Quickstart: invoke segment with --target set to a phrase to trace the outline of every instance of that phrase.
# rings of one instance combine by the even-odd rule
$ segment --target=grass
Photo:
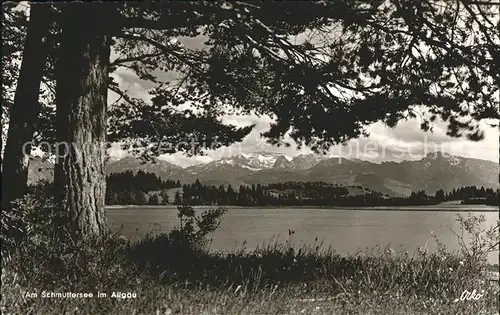
[[[98,242],[59,257],[46,254],[15,257],[3,266],[1,310],[3,314],[381,314],[494,314],[498,307],[498,282],[487,280],[487,266],[472,260],[465,260],[457,254],[429,254],[423,251],[410,255],[397,255],[387,252],[369,256],[361,255],[342,257],[329,250],[324,251],[308,248],[295,252],[285,245],[275,245],[249,253],[240,252],[228,254],[181,250],[161,236],[147,239],[138,244],[121,243],[121,239],[111,239],[105,242]],[[107,298],[41,298],[43,290],[57,292],[107,292]],[[454,302],[464,290],[486,290],[480,300]],[[111,298],[111,292],[134,292],[138,297],[129,299]],[[26,292],[38,292],[38,297],[27,297]]]
[[[492,267],[487,264],[485,258],[487,244],[485,236],[494,237],[487,233],[476,233],[481,221],[472,218],[462,221],[464,229],[476,237],[469,243],[458,240],[464,248],[461,252],[450,253],[437,239],[439,250],[433,254],[423,249],[412,253],[396,254],[391,250],[345,256],[338,255],[331,249],[323,249],[319,246],[305,246],[296,251],[289,242],[269,245],[251,252],[237,251],[230,253],[208,252],[202,241],[208,231],[214,230],[219,225],[203,230],[203,226],[196,228],[188,218],[183,223],[183,227],[167,234],[151,235],[136,243],[111,235],[105,239],[76,242],[63,242],[41,231],[22,240],[15,249],[2,256],[2,298],[0,307],[3,314],[273,314],[496,314],[499,306],[499,292],[498,279],[491,281],[488,272]],[[78,298],[42,298],[42,291],[84,293],[106,292],[108,297]],[[455,302],[465,290],[485,293],[477,300]],[[112,298],[112,292],[135,293],[135,298]],[[28,296],[26,292],[38,293],[38,297]],[[215,217],[223,214],[214,212]]]

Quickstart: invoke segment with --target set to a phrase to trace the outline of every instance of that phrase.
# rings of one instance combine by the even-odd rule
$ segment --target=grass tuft
[[[331,249],[324,249],[319,246],[304,246],[296,250],[291,242],[270,244],[250,252],[242,250],[226,253],[208,251],[206,239],[208,234],[215,230],[224,211],[215,209],[198,217],[193,210],[180,207],[181,227],[167,234],[150,235],[138,242],[133,243],[117,235],[110,235],[103,239],[68,242],[47,232],[48,228],[31,222],[29,232],[8,241],[15,245],[2,250],[2,292],[1,308],[2,314],[496,314],[499,304],[499,292],[498,279],[491,279],[491,266],[485,261],[491,244],[498,241],[498,235],[479,230],[481,218],[462,218],[464,231],[472,235],[471,241],[461,243],[463,251],[449,253],[436,237],[439,249],[435,254],[422,250],[412,253],[396,253],[389,250],[376,253],[341,256]],[[90,292],[94,294],[94,298],[42,298],[42,291],[79,293]],[[465,290],[485,293],[477,300],[455,302]],[[133,293],[135,298],[111,298],[112,292]],[[97,292],[105,292],[107,297],[97,298]],[[36,297],[26,293],[39,293]],[[27,226],[15,223],[16,227]]]

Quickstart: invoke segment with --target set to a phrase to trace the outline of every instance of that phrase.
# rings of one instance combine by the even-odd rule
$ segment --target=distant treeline
[[[139,171],[135,174],[131,171],[120,173],[114,173],[107,176],[107,186],[105,203],[108,205],[151,205],[168,204],[168,198],[166,190],[179,187],[181,186],[180,181],[168,180],[163,180],[155,174]],[[159,191],[159,193],[147,194],[153,191]]]
[[[236,190],[231,185],[225,186],[210,186],[202,185],[198,180],[192,184],[183,185],[182,192],[177,191],[175,195],[174,204],[205,205],[263,206],[380,206],[403,205],[420,205],[435,204],[439,202],[433,197],[428,196],[423,192],[413,193],[409,198],[392,198],[377,192],[362,193],[349,196],[348,187],[320,182],[292,182],[272,184],[266,186],[256,185],[242,185]],[[369,191],[359,186],[361,192]]]
[[[442,189],[437,191],[434,196],[429,196],[423,191],[412,192],[409,197],[392,197],[358,186],[345,186],[322,182],[288,182],[265,185],[244,185],[234,188],[230,185],[204,185],[198,180],[191,184],[181,185],[180,180],[163,180],[155,174],[139,171],[134,174],[131,170],[123,173],[113,174],[107,177],[106,205],[159,205],[171,203],[176,204],[203,205],[267,206],[394,206],[427,205],[439,204],[444,201],[461,200],[465,203],[499,205],[499,193],[490,188],[470,186],[455,189],[447,193]],[[169,200],[167,190],[180,187],[175,193],[173,200]]]
[[[182,195],[178,190],[176,193],[174,199],[174,204],[205,205],[228,205],[253,206],[280,205],[280,200],[272,194],[261,185],[244,186],[240,186],[238,190],[233,189],[232,185],[211,186],[203,185],[197,180],[192,184],[187,184],[182,186]]]
[[[485,187],[478,188],[475,186],[467,186],[452,190],[452,191],[447,194],[443,194],[442,190],[437,192],[443,195],[444,200],[448,201],[455,200],[462,200],[462,203],[467,204],[479,204],[496,205],[500,205],[500,197],[499,190],[495,191],[490,188],[483,188]]]

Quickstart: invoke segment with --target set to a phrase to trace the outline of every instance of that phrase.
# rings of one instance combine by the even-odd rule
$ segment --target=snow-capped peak
[[[308,169],[316,165],[320,162],[327,159],[327,157],[320,155],[310,153],[308,154],[301,154],[297,156],[295,156],[291,162],[293,168],[299,170],[303,170]]]
[[[273,168],[275,163],[278,158],[283,157],[289,161],[293,159],[283,154],[263,152],[256,152],[254,153],[242,153],[232,156],[223,158],[219,160],[215,161],[216,165],[220,165],[225,164],[238,166],[252,170],[258,170],[269,169]]]
[[[238,168],[244,168],[253,171],[269,170],[274,169],[297,170],[304,170],[312,167],[321,161],[325,159],[325,157],[314,155],[316,154],[302,154],[293,158],[284,154],[269,152],[255,152],[251,153],[241,153],[231,156],[222,158],[211,162],[207,164],[198,165],[189,169],[194,174],[202,172],[206,172],[215,168],[229,166]]]

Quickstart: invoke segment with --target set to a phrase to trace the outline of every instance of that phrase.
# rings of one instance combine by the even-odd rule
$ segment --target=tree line
[[[176,181],[171,179],[163,180],[157,175],[139,170],[138,172],[127,171],[120,173],[113,173],[107,176],[106,181],[107,186],[105,198],[105,204],[110,205],[153,205],[168,204],[168,196],[166,192],[168,189],[180,187],[181,185],[179,180]],[[160,191],[160,192],[149,194],[148,193],[154,191]]]
[[[467,186],[454,189],[448,193],[444,193],[442,189],[436,192],[436,197],[444,201],[450,201],[461,200],[463,204],[474,203],[478,203],[490,205],[499,205],[500,192],[499,190],[495,191],[491,188],[484,188],[482,185],[479,189],[477,186]]]
[[[105,204],[108,205],[169,205],[169,200],[168,195],[166,191],[163,191],[150,194],[146,192],[140,190],[132,189],[133,190],[117,191],[106,191],[105,198]]]
[[[499,193],[491,188],[468,186],[456,188],[447,193],[442,189],[436,191],[434,196],[428,195],[424,190],[418,191],[412,191],[410,197],[393,197],[358,186],[347,186],[323,182],[296,182],[292,181],[262,185],[242,185],[234,188],[230,185],[203,185],[197,178],[194,183],[181,185],[180,181],[171,179],[163,180],[155,174],[141,171],[136,172],[128,171],[120,173],[113,173],[107,176],[107,187],[105,199],[107,205],[165,205],[171,203],[178,205],[182,204],[195,205],[225,205],[248,206],[388,206],[423,205],[438,204],[445,201],[461,200],[465,203],[478,203],[498,205]],[[173,200],[169,200],[167,189],[182,188],[175,192]],[[357,194],[349,195],[349,188],[360,190]]]
[[[170,180],[172,179],[163,180],[156,174],[139,171],[135,173],[130,171],[119,173],[113,173],[107,176],[106,180],[107,184],[107,190],[114,191],[139,190],[146,192],[181,187],[180,181]]]
[[[177,191],[174,198],[174,204],[203,205],[224,205],[247,206],[356,206],[413,205],[434,204],[438,202],[435,198],[428,196],[423,192],[412,193],[411,197],[392,197],[364,189],[361,194],[349,195],[349,189],[341,185],[321,182],[293,182],[277,183],[266,185],[241,185],[235,189],[230,185],[210,186],[201,184],[198,179],[194,184],[186,184],[182,186],[182,193]]]
[[[127,171],[120,173],[113,173],[107,176],[107,187],[105,199],[107,205],[165,205],[171,203],[178,205],[182,204],[195,205],[224,205],[247,206],[320,206],[324,205],[337,206],[388,206],[427,205],[438,204],[445,201],[461,200],[465,203],[479,203],[497,205],[499,200],[499,192],[489,188],[470,186],[455,188],[447,194],[443,189],[437,190],[434,196],[428,195],[424,190],[418,191],[412,191],[410,197],[393,197],[358,186],[347,186],[323,182],[296,182],[292,181],[262,185],[258,184],[244,185],[234,188],[230,185],[203,185],[197,178],[194,183],[181,185],[180,181],[170,179],[164,180],[152,173]],[[169,200],[167,189],[180,188],[176,191],[173,200]],[[359,194],[349,195],[349,188],[361,190]]]
[[[186,184],[182,186],[182,193],[179,189],[174,196],[174,204],[203,205],[265,206],[397,206],[432,205],[451,200],[468,200],[472,198],[484,198],[485,204],[498,204],[498,192],[496,193],[490,188],[469,186],[456,189],[447,194],[442,190],[438,190],[433,197],[424,191],[413,191],[409,197],[393,197],[357,186],[351,188],[361,188],[363,192],[350,196],[348,188],[337,184],[330,184],[322,182],[295,182],[275,183],[267,185],[241,185],[235,189],[230,185],[210,186],[201,184],[199,180],[192,184]]]
[[[309,182],[297,183],[291,182],[266,185],[240,185],[238,189],[234,189],[231,185],[226,186],[205,186],[196,181],[193,185],[183,185],[182,192],[177,191],[174,200],[174,204],[203,205],[223,205],[246,206],[365,206],[414,205],[433,204],[435,199],[426,195],[418,194],[407,198],[389,197],[380,193],[363,189],[363,192],[369,191],[369,193],[363,193],[351,196],[347,187],[319,182]]]

